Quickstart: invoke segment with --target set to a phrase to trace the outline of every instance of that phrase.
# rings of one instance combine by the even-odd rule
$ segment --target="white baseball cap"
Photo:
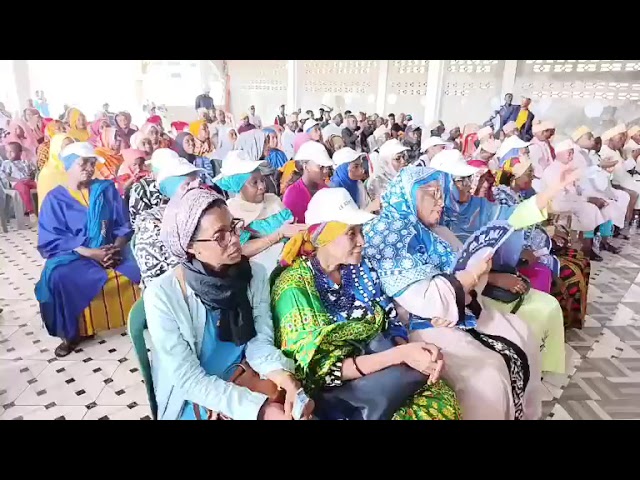
[[[86,142],[75,142],[68,145],[60,152],[59,156],[60,158],[69,156],[74,155],[76,160],[79,158],[88,158],[95,157],[99,163],[103,163],[106,161],[96,153],[94,147],[90,143]]]
[[[174,150],[166,148],[159,148],[153,152],[150,159],[144,163],[150,164],[154,170],[158,171],[163,168],[164,164],[177,161],[180,157]]]
[[[230,150],[223,160],[219,175],[214,178],[214,180],[218,180],[224,177],[228,177],[233,175],[250,173],[256,170],[264,162],[251,160],[246,152],[242,150]]]
[[[498,149],[496,153],[497,157],[500,158],[508,152],[513,149],[519,149],[527,147],[531,145],[531,142],[526,142],[516,136],[512,136],[505,139],[502,143]]]
[[[430,136],[422,139],[420,152],[424,152],[429,148],[440,145],[446,146],[447,142],[442,139],[441,137],[434,136]]]
[[[464,177],[471,176],[480,170],[478,168],[468,165],[462,154],[457,150],[454,149],[450,150],[445,150],[436,154],[430,162],[430,167],[432,168],[455,176]]]
[[[156,180],[158,184],[167,178],[188,175],[203,172],[203,169],[197,167],[189,162],[185,158],[179,157],[176,152],[177,158],[172,161],[162,163],[156,176]]]
[[[369,213],[358,208],[358,207],[346,189],[338,187],[339,188],[324,188],[315,193],[308,205],[305,217],[305,224],[312,225],[333,221],[344,223],[350,225],[361,225],[375,218],[375,215]]]
[[[334,162],[332,161],[325,148],[321,143],[310,140],[301,145],[295,156],[295,160],[306,161],[311,161],[320,166],[325,167],[330,167],[334,166]]]
[[[404,146],[399,140],[395,139],[390,139],[383,144],[379,149],[379,153],[382,158],[391,158],[401,152],[409,150],[409,147]]]
[[[306,133],[312,128],[320,123],[313,119],[309,119],[305,121],[303,127],[303,132]]]
[[[333,162],[336,167],[343,164],[350,163],[354,161],[360,157],[367,154],[361,152],[357,152],[349,147],[344,147],[335,152],[332,158]]]

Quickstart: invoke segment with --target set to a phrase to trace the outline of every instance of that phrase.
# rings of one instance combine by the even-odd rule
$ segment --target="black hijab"
[[[190,135],[193,135],[189,132],[182,132],[177,135],[175,139],[174,150],[178,153],[180,157],[184,158],[194,165],[195,160],[197,156],[194,154],[188,154],[184,149],[183,144],[184,138]]]

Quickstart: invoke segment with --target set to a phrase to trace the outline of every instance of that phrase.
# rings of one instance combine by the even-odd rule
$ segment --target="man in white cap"
[[[323,138],[328,140],[332,135],[342,136],[342,130],[341,126],[344,120],[342,115],[339,111],[333,115],[332,119],[327,126],[322,129],[322,134]]]
[[[599,209],[596,205],[589,203],[587,197],[583,196],[580,188],[573,185],[565,187],[564,191],[556,196],[551,203],[551,210],[558,213],[563,212],[571,213],[573,229],[584,233],[583,251],[592,261],[601,261],[602,257],[593,251],[593,238],[595,229],[606,222]],[[565,169],[571,168],[574,157],[574,143],[570,138],[555,144],[556,158],[544,171],[542,175],[542,191],[555,183]]]
[[[534,177],[541,179],[545,170],[553,161],[550,145],[550,139],[555,133],[555,126],[552,122],[546,121],[538,121],[532,125],[533,138],[529,147],[529,157],[534,169]]]
[[[616,187],[627,192],[632,196],[637,193],[639,197],[634,204],[635,209],[640,209],[640,182],[635,181],[634,177],[626,170],[624,159],[620,153],[625,145],[627,137],[627,130],[625,124],[620,124],[604,132],[601,136],[602,146],[599,153],[600,157],[604,159],[611,159],[617,162],[613,172],[612,184]]]
[[[304,223],[305,214],[310,200],[317,191],[327,187],[326,181],[330,176],[332,168],[334,164],[327,152],[323,144],[313,141],[308,141],[301,145],[294,159],[302,164],[303,172],[301,178],[287,188],[283,197],[283,203],[293,214],[295,223]]]
[[[420,151],[425,153],[416,161],[414,165],[420,167],[429,167],[431,161],[435,155],[444,150],[448,143],[439,137],[435,136],[430,136],[430,137],[422,139]]]
[[[601,159],[595,151],[595,139],[592,131],[587,126],[582,126],[572,133],[572,139],[577,145],[574,155],[574,166],[591,172],[579,183],[584,195],[599,208],[606,221],[611,220],[616,227],[620,228],[620,236],[625,239],[629,239],[629,226],[633,216],[633,208],[638,196],[634,193],[633,203],[631,203],[629,193],[612,187],[610,177],[618,161],[610,159]]]
[[[473,156],[468,162],[469,164],[478,168],[485,169],[497,170],[498,166],[497,161],[493,161],[498,149],[498,144],[496,140],[490,138],[484,140],[479,146]]]
[[[195,110],[197,111],[202,108],[206,109],[208,111],[213,111],[215,107],[214,106],[214,102],[212,98],[209,94],[211,89],[208,85],[203,85],[203,93],[197,96],[195,102]]]
[[[434,120],[427,127],[429,130],[430,137],[431,136],[441,137],[444,133],[446,129],[442,120]]]
[[[636,125],[632,126],[631,126],[627,132],[627,136],[628,140],[629,141],[633,140],[635,143],[640,145],[640,126]]]

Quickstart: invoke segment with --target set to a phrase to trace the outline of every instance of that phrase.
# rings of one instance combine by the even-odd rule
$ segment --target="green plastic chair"
[[[147,322],[142,297],[135,302],[129,313],[128,320],[128,330],[129,336],[133,344],[133,348],[140,366],[140,370],[143,377],[153,418],[157,420],[157,404],[155,396],[151,371],[151,367],[146,342],[144,336],[144,332],[147,328]]]

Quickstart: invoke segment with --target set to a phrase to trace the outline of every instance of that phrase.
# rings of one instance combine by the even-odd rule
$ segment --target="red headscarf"
[[[171,123],[171,127],[173,128],[179,133],[183,132],[185,129],[189,127],[189,123],[187,122],[179,121],[175,121]]]
[[[162,128],[163,126],[161,117],[158,115],[153,115],[147,119],[147,123],[150,123],[157,126]]]

